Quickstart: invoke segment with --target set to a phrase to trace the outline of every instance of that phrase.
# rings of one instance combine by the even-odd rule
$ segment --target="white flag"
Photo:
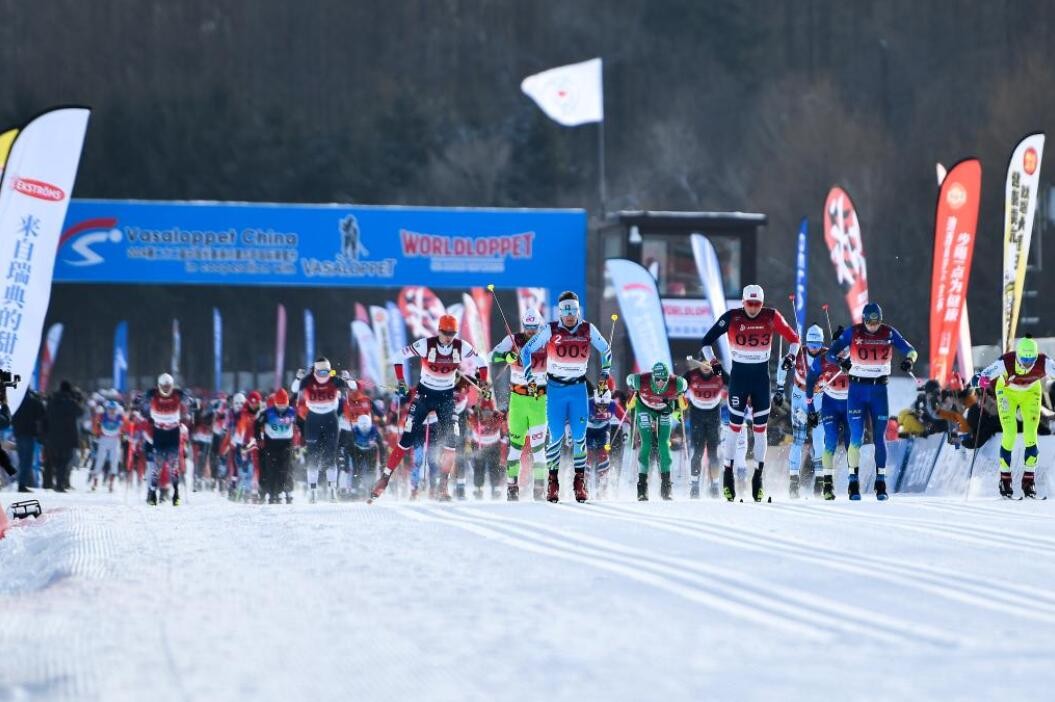
[[[596,58],[584,62],[562,66],[529,76],[522,81],[521,88],[524,93],[533,99],[550,118],[565,126],[572,126],[603,121],[603,98],[602,59]]]
[[[33,119],[14,139],[0,186],[0,275],[5,276],[0,289],[0,367],[23,377],[23,382],[8,392],[8,404],[13,414],[20,406],[36,361],[44,321],[49,303],[56,250],[76,176],[90,110],[82,108],[59,108]]]

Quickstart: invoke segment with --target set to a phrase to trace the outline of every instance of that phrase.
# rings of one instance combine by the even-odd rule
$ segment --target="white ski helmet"
[[[764,303],[764,292],[762,286],[755,284],[750,284],[744,287],[742,295],[742,302],[745,303],[751,302],[760,304]]]
[[[370,414],[363,414],[356,418],[356,427],[362,432],[369,431],[373,424],[372,418]]]
[[[167,396],[171,394],[174,384],[174,380],[172,375],[166,372],[159,375],[157,379],[157,385],[158,389],[162,395]]]
[[[522,326],[525,331],[532,331],[536,330],[541,326],[542,322],[541,318],[536,310],[530,308],[525,310],[521,317],[521,322]]]
[[[233,396],[232,401],[232,409],[236,412],[240,412],[244,406],[246,402],[246,397],[244,393],[238,392]]]
[[[818,325],[814,324],[809,327],[806,333],[805,342],[807,346],[822,346],[824,342],[824,335],[823,331]]]

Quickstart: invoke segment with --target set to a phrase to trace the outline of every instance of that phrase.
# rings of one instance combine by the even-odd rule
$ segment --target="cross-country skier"
[[[458,500],[464,500],[466,496],[466,475],[468,466],[470,462],[469,429],[468,423],[470,410],[470,401],[473,388],[463,376],[455,386],[454,397],[454,416],[453,420],[456,428],[455,455],[455,495]]]
[[[807,335],[807,345],[811,356],[805,383],[806,428],[812,429],[823,423],[822,472],[815,470],[814,483],[814,492],[822,495],[824,500],[834,500],[834,455],[841,431],[848,451],[850,432],[847,411],[847,400],[850,382],[848,375],[839,364],[827,358],[828,347],[820,346],[817,352],[818,344],[812,326]],[[817,389],[822,389],[822,400],[818,402]],[[814,440],[814,451],[818,451],[818,444]]]
[[[863,322],[852,326],[836,339],[827,354],[828,361],[839,363],[844,371],[850,375],[847,408],[850,431],[850,446],[847,453],[849,472],[849,499],[860,500],[859,470],[860,464],[860,448],[863,442],[866,417],[870,415],[875,448],[876,475],[875,488],[877,499],[885,501],[888,497],[886,482],[886,450],[885,431],[889,414],[887,388],[895,348],[905,356],[900,365],[903,371],[910,373],[918,354],[896,329],[884,323],[882,310],[877,303],[871,302],[864,306],[862,313]],[[840,353],[848,347],[850,356],[838,361]]]
[[[162,469],[167,467],[173,489],[172,504],[177,507],[181,502],[179,494],[179,476],[182,468],[180,464],[181,418],[184,406],[191,398],[184,390],[175,387],[173,376],[163,372],[158,378],[156,387],[146,392],[142,399],[142,412],[148,424],[144,445],[148,474],[148,487],[147,504],[157,505],[159,479]]]
[[[587,456],[586,437],[588,406],[586,375],[589,363],[591,346],[599,352],[601,365],[598,384],[607,384],[611,365],[611,352],[608,342],[595,326],[581,318],[579,299],[575,292],[565,291],[558,298],[558,321],[543,326],[521,349],[521,363],[525,368],[525,378],[530,384],[535,378],[531,367],[533,354],[545,347],[547,355],[547,419],[549,434],[547,449],[548,482],[547,489],[547,500],[554,503],[559,500],[559,467],[561,446],[566,434],[566,426],[570,428],[573,444],[574,492],[577,502],[585,502],[588,498],[585,474]]]
[[[273,396],[273,400],[256,418],[256,434],[263,438],[261,453],[260,480],[260,492],[261,502],[266,494],[268,504],[280,504],[284,491],[286,504],[292,503],[292,496],[287,489],[287,480],[291,467],[293,443],[297,417],[295,409],[291,407],[289,395],[284,388],[280,388]]]
[[[257,418],[261,409],[262,397],[260,392],[254,390],[247,395],[245,404],[241,412],[237,417],[232,439],[232,447],[237,479],[236,487],[231,492],[232,499],[238,501],[249,501],[254,495],[254,479],[259,472],[259,447],[256,440],[257,432]]]
[[[539,500],[544,498],[546,466],[546,434],[547,422],[546,405],[547,389],[545,373],[547,355],[545,347],[538,349],[531,355],[531,367],[534,379],[529,384],[520,361],[520,350],[539,330],[542,325],[541,317],[533,309],[527,309],[521,317],[522,332],[506,336],[492,351],[491,363],[508,363],[510,367],[510,391],[508,409],[509,446],[507,460],[507,499],[514,502],[519,499],[519,477],[522,453],[526,444],[530,445],[533,463],[534,499]]]
[[[1055,361],[1039,352],[1037,341],[1027,336],[1017,342],[1015,351],[1004,354],[980,374],[979,384],[985,392],[995,381],[995,393],[1002,432],[1000,456],[1000,495],[1006,498],[1013,497],[1011,465],[1012,454],[1018,433],[1017,416],[1021,413],[1025,463],[1021,484],[1024,497],[1036,498],[1035,471],[1039,456],[1037,435],[1041,412],[1042,392],[1042,381],[1047,377],[1055,377]]]
[[[345,388],[352,387],[354,382],[346,371],[339,376],[334,372],[328,359],[320,356],[314,361],[310,375],[306,369],[298,370],[292,388],[304,410],[304,439],[306,450],[307,478],[309,485],[309,502],[316,503],[318,477],[321,470],[325,470],[329,489],[329,500],[334,503],[337,499],[337,453],[339,428],[338,417]]]
[[[379,497],[385,490],[393,472],[399,465],[405,453],[414,448],[415,443],[424,432],[424,422],[430,412],[435,411],[438,420],[434,426],[438,436],[430,436],[430,443],[442,443],[444,448],[440,463],[440,475],[437,490],[439,500],[449,501],[448,482],[455,463],[455,453],[458,442],[457,425],[454,420],[455,407],[454,394],[462,363],[471,361],[477,363],[476,382],[480,387],[483,400],[491,393],[487,384],[488,367],[470,343],[456,337],[458,326],[457,320],[451,315],[442,315],[439,321],[439,332],[437,336],[420,339],[403,349],[401,356],[394,365],[399,395],[406,396],[408,390],[404,374],[402,359],[417,358],[421,359],[421,372],[414,399],[410,407],[400,440],[389,456],[385,469],[372,490],[372,499]]]
[[[364,476],[371,476],[371,482],[376,477],[378,467],[384,463],[387,457],[387,449],[378,428],[374,423],[372,415],[365,412],[357,417],[350,433],[350,440],[349,457],[351,465],[350,482],[352,499],[362,500],[365,492],[363,484]]]
[[[103,475],[108,484],[109,491],[113,493],[114,481],[120,467],[121,444],[124,416],[120,406],[115,399],[105,400],[102,414],[98,415],[95,424],[94,430],[97,441],[95,459],[90,472],[91,490],[96,491],[98,484],[99,474]]]
[[[727,403],[730,417],[729,428],[732,435],[726,446],[726,464],[723,476],[723,494],[731,502],[735,497],[735,482],[733,467],[737,442],[743,427],[745,411],[749,401],[753,412],[754,454],[757,466],[752,476],[752,498],[759,502],[764,498],[762,479],[767,446],[767,425],[771,404],[769,366],[774,334],[780,334],[789,344],[789,352],[781,362],[786,371],[792,368],[799,343],[798,335],[777,309],[764,306],[764,292],[760,285],[752,284],[743,288],[742,307],[729,310],[720,317],[706,334],[702,342],[702,351],[705,359],[714,365],[715,356],[711,346],[723,335],[728,334],[732,360]]]
[[[687,384],[686,397],[689,403],[688,414],[688,438],[691,450],[690,467],[691,476],[690,499],[698,499],[700,495],[700,480],[702,459],[706,450],[707,457],[707,480],[711,497],[718,497],[719,446],[721,442],[723,393],[728,383],[728,374],[719,366],[697,367],[693,366],[683,377]]]
[[[588,381],[589,403],[589,411],[586,437],[588,466],[593,472],[599,496],[603,498],[607,492],[609,476],[611,447],[614,442],[614,432],[618,430],[619,424],[623,417],[623,411],[613,399],[612,388],[613,383],[610,377],[608,382],[595,388]]]
[[[670,449],[671,415],[675,411],[687,388],[687,383],[684,378],[675,375],[673,380],[665,363],[657,362],[649,372],[628,375],[627,386],[634,391],[637,407],[636,420],[641,442],[637,488],[637,499],[645,502],[648,498],[648,477],[654,435],[657,443],[661,483],[661,498],[670,501],[672,488],[670,472],[672,461]]]
[[[482,499],[485,477],[490,476],[492,499],[498,500],[502,493],[502,456],[508,443],[506,432],[505,415],[494,407],[493,400],[481,401],[478,406],[469,412],[468,423],[472,453],[474,489],[474,499]]]
[[[774,404],[779,406],[783,404],[787,377],[792,377],[790,397],[791,401],[790,414],[793,438],[788,460],[789,478],[789,494],[791,498],[799,498],[800,473],[803,462],[803,449],[808,436],[811,440],[811,450],[815,483],[820,484],[823,463],[822,458],[824,439],[824,429],[818,425],[808,426],[808,416],[807,395],[813,396],[812,392],[807,392],[807,375],[811,364],[827,350],[824,344],[824,334],[820,326],[813,324],[806,332],[805,345],[800,347],[795,357],[793,373],[789,374],[782,366],[777,370],[777,383],[778,389],[774,396]],[[819,399],[814,402],[815,409],[820,409],[821,403]]]

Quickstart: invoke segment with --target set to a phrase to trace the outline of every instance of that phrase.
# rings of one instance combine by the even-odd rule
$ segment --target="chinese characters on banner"
[[[958,346],[962,314],[967,293],[980,203],[982,165],[978,159],[967,159],[952,166],[942,184],[937,203],[931,297],[930,334],[930,376],[944,386],[949,383]]]
[[[830,252],[830,258],[836,270],[838,283],[842,286],[853,323],[861,323],[863,307],[868,301],[867,269],[859,220],[855,207],[848,194],[841,187],[833,187],[829,192],[825,202],[824,215],[824,226],[825,240]]]
[[[35,365],[50,297],[55,255],[74,184],[90,112],[83,108],[61,108],[42,114],[23,128],[13,141],[0,184],[0,274],[3,278],[0,288],[0,367],[22,376],[27,381]],[[12,413],[19,408],[29,382],[22,382],[7,394]]]
[[[1007,352],[1013,347],[1017,328],[1031,240],[1045,137],[1042,133],[1028,135],[1022,139],[1013,151],[1009,164],[1005,189],[1005,221],[1002,327],[1002,349]]]

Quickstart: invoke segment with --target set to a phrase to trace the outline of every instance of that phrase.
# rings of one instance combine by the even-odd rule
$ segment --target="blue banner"
[[[214,307],[213,310],[213,340],[214,362],[214,391],[218,393],[222,388],[222,360],[223,340],[222,317],[219,309]]]
[[[120,392],[125,392],[128,366],[128,326],[126,321],[121,321],[115,327],[112,367],[113,387]]]
[[[64,283],[133,283],[304,286],[397,287],[427,283],[432,289],[482,287],[491,284],[504,289],[534,286],[585,293],[586,213],[582,210],[476,209],[264,204],[75,200],[70,205],[56,259],[54,281]]]
[[[303,368],[310,369],[316,357],[315,352],[315,323],[313,314],[311,310],[305,309],[303,314],[304,324],[305,346],[305,360]]]
[[[806,325],[806,311],[808,282],[808,217],[803,217],[801,221],[798,235],[796,280],[795,293],[795,311],[798,336],[802,338]]]

